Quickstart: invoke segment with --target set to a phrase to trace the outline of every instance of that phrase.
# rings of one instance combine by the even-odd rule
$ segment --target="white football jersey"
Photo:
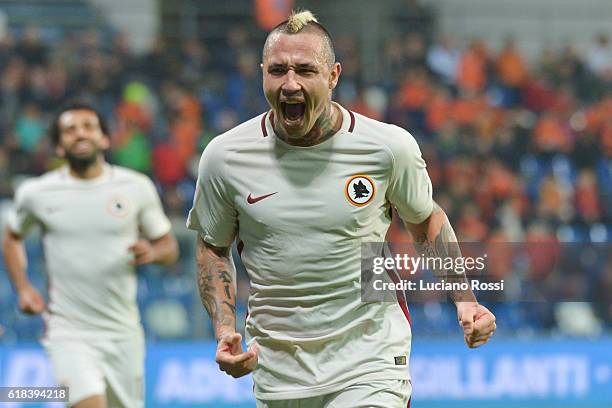
[[[340,107],[343,114],[342,128],[333,137],[313,147],[290,146],[274,135],[269,112],[246,122],[216,138],[208,145],[201,158],[195,200],[187,222],[189,228],[197,230],[206,242],[219,247],[228,247],[237,235],[239,250],[251,282],[246,325],[247,341],[259,344],[259,366],[253,373],[256,397],[264,400],[302,398],[331,393],[358,381],[381,379],[409,379],[409,371],[407,366],[411,335],[406,304],[361,302],[361,242],[383,242],[391,221],[391,206],[395,207],[403,219],[415,223],[423,222],[433,211],[431,184],[417,142],[403,129],[355,114]]]
[[[156,189],[148,177],[131,170],[115,166],[105,165],[103,174],[92,180],[82,180],[71,176],[67,166],[26,181],[16,190],[14,211],[9,217],[8,228],[23,237],[35,223],[41,225],[46,267],[49,278],[49,298],[48,311],[45,315],[47,327],[46,335],[49,339],[68,338],[120,338],[134,334],[134,330],[141,330],[140,319],[136,301],[137,280],[134,267],[128,263],[135,257],[127,249],[142,236],[148,239],[160,238],[170,231],[170,223],[163,211]]]

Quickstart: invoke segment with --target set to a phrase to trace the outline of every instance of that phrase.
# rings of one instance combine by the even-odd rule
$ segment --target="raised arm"
[[[197,252],[196,256],[198,268],[197,282],[201,300],[212,321],[216,338],[218,342],[216,360],[221,370],[236,378],[248,374],[257,366],[257,351],[254,347],[244,353],[241,344],[242,336],[236,332],[236,274],[231,255],[230,247],[220,248],[208,244],[198,237]]]
[[[405,226],[412,233],[414,240],[414,244],[418,252],[430,258],[457,258],[462,256],[455,234],[446,214],[438,204],[434,202],[434,207],[430,216],[420,224],[414,224],[404,221]],[[470,348],[474,348],[486,343],[496,330],[495,317],[488,309],[478,303],[474,294],[468,285],[468,290],[449,291],[449,296],[456,303],[459,322],[463,329],[465,341]],[[457,282],[467,282],[466,274],[458,274],[453,271],[442,270],[434,271],[437,276],[450,283]]]
[[[37,314],[42,312],[46,307],[43,297],[32,285],[27,275],[27,259],[22,237],[6,228],[4,232],[3,241],[3,249],[5,266],[8,272],[8,276],[18,295],[18,300],[19,308],[24,312],[30,314]]]

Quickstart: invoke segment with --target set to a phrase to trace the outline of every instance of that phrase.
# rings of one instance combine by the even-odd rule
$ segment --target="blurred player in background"
[[[67,160],[67,165],[23,183],[16,192],[14,213],[10,217],[4,236],[4,255],[9,276],[17,292],[20,310],[32,314],[42,313],[46,323],[46,332],[43,340],[57,383],[69,387],[70,404],[77,408],[143,407],[144,337],[136,301],[137,280],[135,266],[149,263],[170,264],[178,258],[178,246],[154,186],[146,176],[127,169],[108,164],[103,156],[110,143],[107,127],[98,112],[87,104],[73,103],[60,111],[52,123],[50,134],[58,155]],[[49,304],[45,305],[44,299],[28,280],[23,239],[34,224],[41,225],[47,271],[49,276]]]
[[[330,36],[309,11],[293,14],[269,34],[263,49],[263,88],[272,110],[219,136],[208,145],[201,159],[195,199],[187,225],[199,232],[197,258],[199,268],[198,283],[202,300],[211,317],[218,342],[216,359],[221,369],[236,378],[253,371],[257,407],[406,407],[411,395],[408,364],[411,334],[406,303],[362,302],[360,286],[361,266],[361,242],[383,242],[391,221],[391,206],[395,208],[415,238],[418,250],[444,258],[459,253],[454,233],[443,210],[432,200],[431,183],[416,140],[403,129],[354,114],[330,100],[342,70],[335,57]],[[451,293],[468,346],[476,347],[486,343],[495,330],[495,317],[468,292]],[[235,325],[235,274],[229,248],[237,236],[240,255],[249,275],[251,285],[246,326],[248,351],[244,352]]]

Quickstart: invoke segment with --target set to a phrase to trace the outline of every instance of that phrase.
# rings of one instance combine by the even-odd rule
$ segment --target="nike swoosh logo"
[[[253,204],[258,202],[262,200],[278,193],[279,192],[276,192],[257,197],[252,197],[251,193],[247,198],[247,203],[249,204]]]

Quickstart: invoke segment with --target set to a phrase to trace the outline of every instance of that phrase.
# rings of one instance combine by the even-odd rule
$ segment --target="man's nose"
[[[290,69],[285,76],[285,80],[282,86],[281,91],[285,94],[294,94],[301,91],[301,86],[297,80],[296,75],[294,71]]]
[[[87,138],[88,136],[88,134],[86,128],[82,126],[78,126],[75,130],[76,137],[79,139]]]

